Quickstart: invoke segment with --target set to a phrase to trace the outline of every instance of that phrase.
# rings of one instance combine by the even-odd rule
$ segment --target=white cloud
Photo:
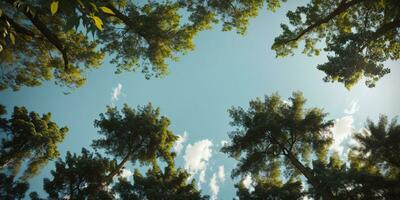
[[[118,87],[113,88],[111,95],[111,102],[113,103],[118,100],[120,95],[121,95],[122,87],[122,86],[119,82],[117,86]]]
[[[184,147],[184,143],[186,142],[187,138],[187,132],[185,131],[182,137],[182,135],[178,135],[177,134],[178,138],[175,142],[173,147],[173,151],[175,152],[179,155],[181,151]]]
[[[349,106],[344,111],[344,113],[348,115],[352,115],[358,111],[359,111],[360,107],[357,99],[353,99],[355,100],[352,100]]]
[[[225,181],[225,177],[224,166],[222,165],[218,167],[218,171],[215,173],[213,175],[211,179],[209,184],[211,191],[211,200],[216,200],[219,192],[219,184]]]
[[[125,178],[129,179],[133,174],[129,169],[126,169],[124,168],[119,176]]]
[[[208,163],[208,162],[212,155],[212,151],[211,146],[212,148],[213,144],[210,140],[206,139],[197,142],[192,145],[193,144],[188,144],[186,148],[184,157],[183,157],[185,161],[185,169],[190,173],[192,177],[196,174],[200,173],[199,182],[205,183],[205,173]]]
[[[219,191],[219,187],[217,183],[217,177],[216,173],[214,173],[209,184],[211,191],[211,200],[216,200],[217,198],[218,193]]]
[[[288,100],[283,100],[283,103],[289,106],[292,106],[292,101]]]
[[[338,155],[342,155],[347,152],[344,151],[348,146],[352,139],[352,133],[354,132],[353,123],[354,121],[353,116],[349,115],[338,119],[336,119],[334,125],[331,129],[333,136],[334,141],[331,147],[332,150],[336,151],[340,154]]]
[[[225,174],[224,167],[222,164],[220,167],[219,165],[218,172],[218,179],[221,181],[219,182],[224,182],[225,180]]]
[[[254,185],[252,178],[250,174],[247,174],[245,178],[242,181],[243,184],[245,188],[249,190],[250,192],[254,191],[254,188],[253,183]]]

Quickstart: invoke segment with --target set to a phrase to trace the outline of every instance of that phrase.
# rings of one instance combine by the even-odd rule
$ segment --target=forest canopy
[[[0,97],[7,101],[0,103],[0,199],[10,200],[19,199],[44,200],[64,199],[205,200],[217,200],[220,187],[225,180],[225,166],[229,168],[231,193],[236,192],[235,200],[303,200],[307,199],[396,200],[400,197],[400,127],[396,115],[400,110],[395,101],[400,94],[396,90],[397,80],[382,84],[387,88],[374,88],[383,77],[391,73],[390,63],[394,62],[397,68],[400,60],[400,0],[310,0],[302,6],[296,1],[276,0],[0,0]],[[179,59],[196,50],[196,37],[209,30],[220,29],[228,39],[232,35],[246,36],[252,20],[265,12],[271,12],[266,19],[281,8],[287,15],[273,25],[280,28],[277,34],[267,20],[263,22],[262,42],[272,41],[272,46],[266,48],[276,55],[256,60],[255,45],[260,45],[259,41],[244,40],[251,48],[230,44],[219,49],[224,55],[214,55],[215,51],[206,49],[207,53],[189,61],[193,68],[181,79],[177,75],[170,79],[153,81],[148,79],[164,78]],[[89,72],[108,64],[114,73],[137,72],[145,77],[141,81],[112,77],[107,70],[95,78],[93,85],[71,95],[58,98],[47,83],[51,81],[68,91],[63,94],[69,94],[86,83]],[[317,76],[295,69],[309,64],[294,61],[277,66],[277,59],[294,55],[297,51],[314,58],[323,55],[322,62],[316,64],[316,68],[325,74],[323,81],[338,84],[342,90],[331,90]],[[135,107],[116,101],[123,95],[121,83],[112,91],[110,102],[101,101],[105,86],[111,81],[129,83],[130,103],[150,103]],[[210,137],[187,145],[187,133],[175,134],[185,128],[196,130],[195,137]],[[251,100],[247,106],[243,106],[243,95],[258,95],[276,88],[283,90]],[[278,94],[291,92],[293,88],[300,88],[316,100],[309,103],[301,91],[295,91],[286,100]],[[330,114],[325,109],[337,108],[354,96],[351,107],[342,111],[335,110]],[[358,97],[370,107],[355,120],[355,113],[359,111]],[[350,91],[359,81],[366,81],[362,91]],[[289,65],[295,65],[280,75],[275,69]],[[231,119],[229,126],[221,121],[223,113]],[[150,102],[155,102],[168,110],[167,115]],[[210,55],[214,56],[210,65],[203,65]],[[250,65],[268,67],[268,71],[263,71]],[[212,39],[220,40],[218,35],[211,33]],[[213,41],[209,49],[221,44]],[[203,188],[208,178],[209,191]],[[214,67],[218,67],[219,73],[214,76]],[[317,77],[319,85],[310,82]],[[193,69],[203,69],[203,75]],[[345,117],[334,119],[339,114]]]

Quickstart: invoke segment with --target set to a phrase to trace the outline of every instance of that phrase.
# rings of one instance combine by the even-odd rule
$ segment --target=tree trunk
[[[304,175],[314,188],[321,191],[324,200],[334,200],[334,196],[330,190],[331,189],[324,189],[319,180],[315,177],[313,173],[300,162],[298,160],[291,152],[287,152],[285,155],[298,170]]]

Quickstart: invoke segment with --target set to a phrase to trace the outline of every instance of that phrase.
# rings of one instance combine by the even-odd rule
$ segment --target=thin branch
[[[362,40],[362,41],[366,42],[360,48],[361,52],[366,47],[369,41],[372,41],[377,39],[383,36],[384,35],[388,32],[395,29],[400,27],[400,18],[398,18],[393,21],[385,24],[384,24],[380,27],[374,32],[366,38]]]
[[[0,18],[1,19],[7,21],[13,28],[16,32],[23,34],[28,36],[35,37],[35,33],[32,31],[24,27],[16,22],[11,18],[5,14],[3,14]]]
[[[299,40],[299,39],[307,33],[311,31],[315,28],[323,24],[327,23],[334,18],[344,12],[351,7],[361,2],[365,1],[367,0],[354,0],[346,3],[346,0],[342,0],[338,7],[331,13],[325,17],[317,21],[298,33],[296,37],[292,39],[284,41],[284,42],[281,43],[286,43]]]
[[[51,43],[59,50],[62,55],[64,62],[64,66],[67,71],[68,67],[68,62],[67,48],[63,46],[62,42],[59,39],[56,35],[52,33],[52,31],[48,29],[46,25],[40,20],[38,12],[34,15],[26,9],[26,4],[23,9],[22,7],[23,13],[32,23],[46,38],[50,43]],[[13,6],[15,1],[13,0],[6,0],[6,2]]]

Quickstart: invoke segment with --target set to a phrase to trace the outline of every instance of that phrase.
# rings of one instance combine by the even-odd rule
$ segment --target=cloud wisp
[[[118,85],[114,88],[112,89],[111,98],[111,103],[113,106],[114,102],[118,101],[119,97],[122,93],[122,84],[118,83]]]
[[[184,147],[184,143],[185,143],[188,137],[188,135],[186,131],[185,131],[183,135],[178,135],[177,134],[178,138],[175,142],[172,149],[177,155],[179,155],[181,151],[182,151]]]
[[[212,154],[212,148],[213,144],[210,140],[206,139],[197,142],[192,145],[193,144],[188,144],[185,150],[185,154],[183,158],[185,162],[185,167],[184,167],[191,175],[191,179],[195,174],[199,174],[199,183],[204,183],[205,181],[205,174],[209,159],[211,158]]]
[[[357,99],[353,99],[355,100],[352,100],[349,106],[344,111],[344,113],[348,115],[352,115],[359,111],[360,107]]]
[[[213,175],[211,179],[209,184],[211,192],[211,200],[216,200],[219,192],[219,184],[225,181],[225,175],[224,166],[222,165],[218,167],[218,171],[215,173]]]

